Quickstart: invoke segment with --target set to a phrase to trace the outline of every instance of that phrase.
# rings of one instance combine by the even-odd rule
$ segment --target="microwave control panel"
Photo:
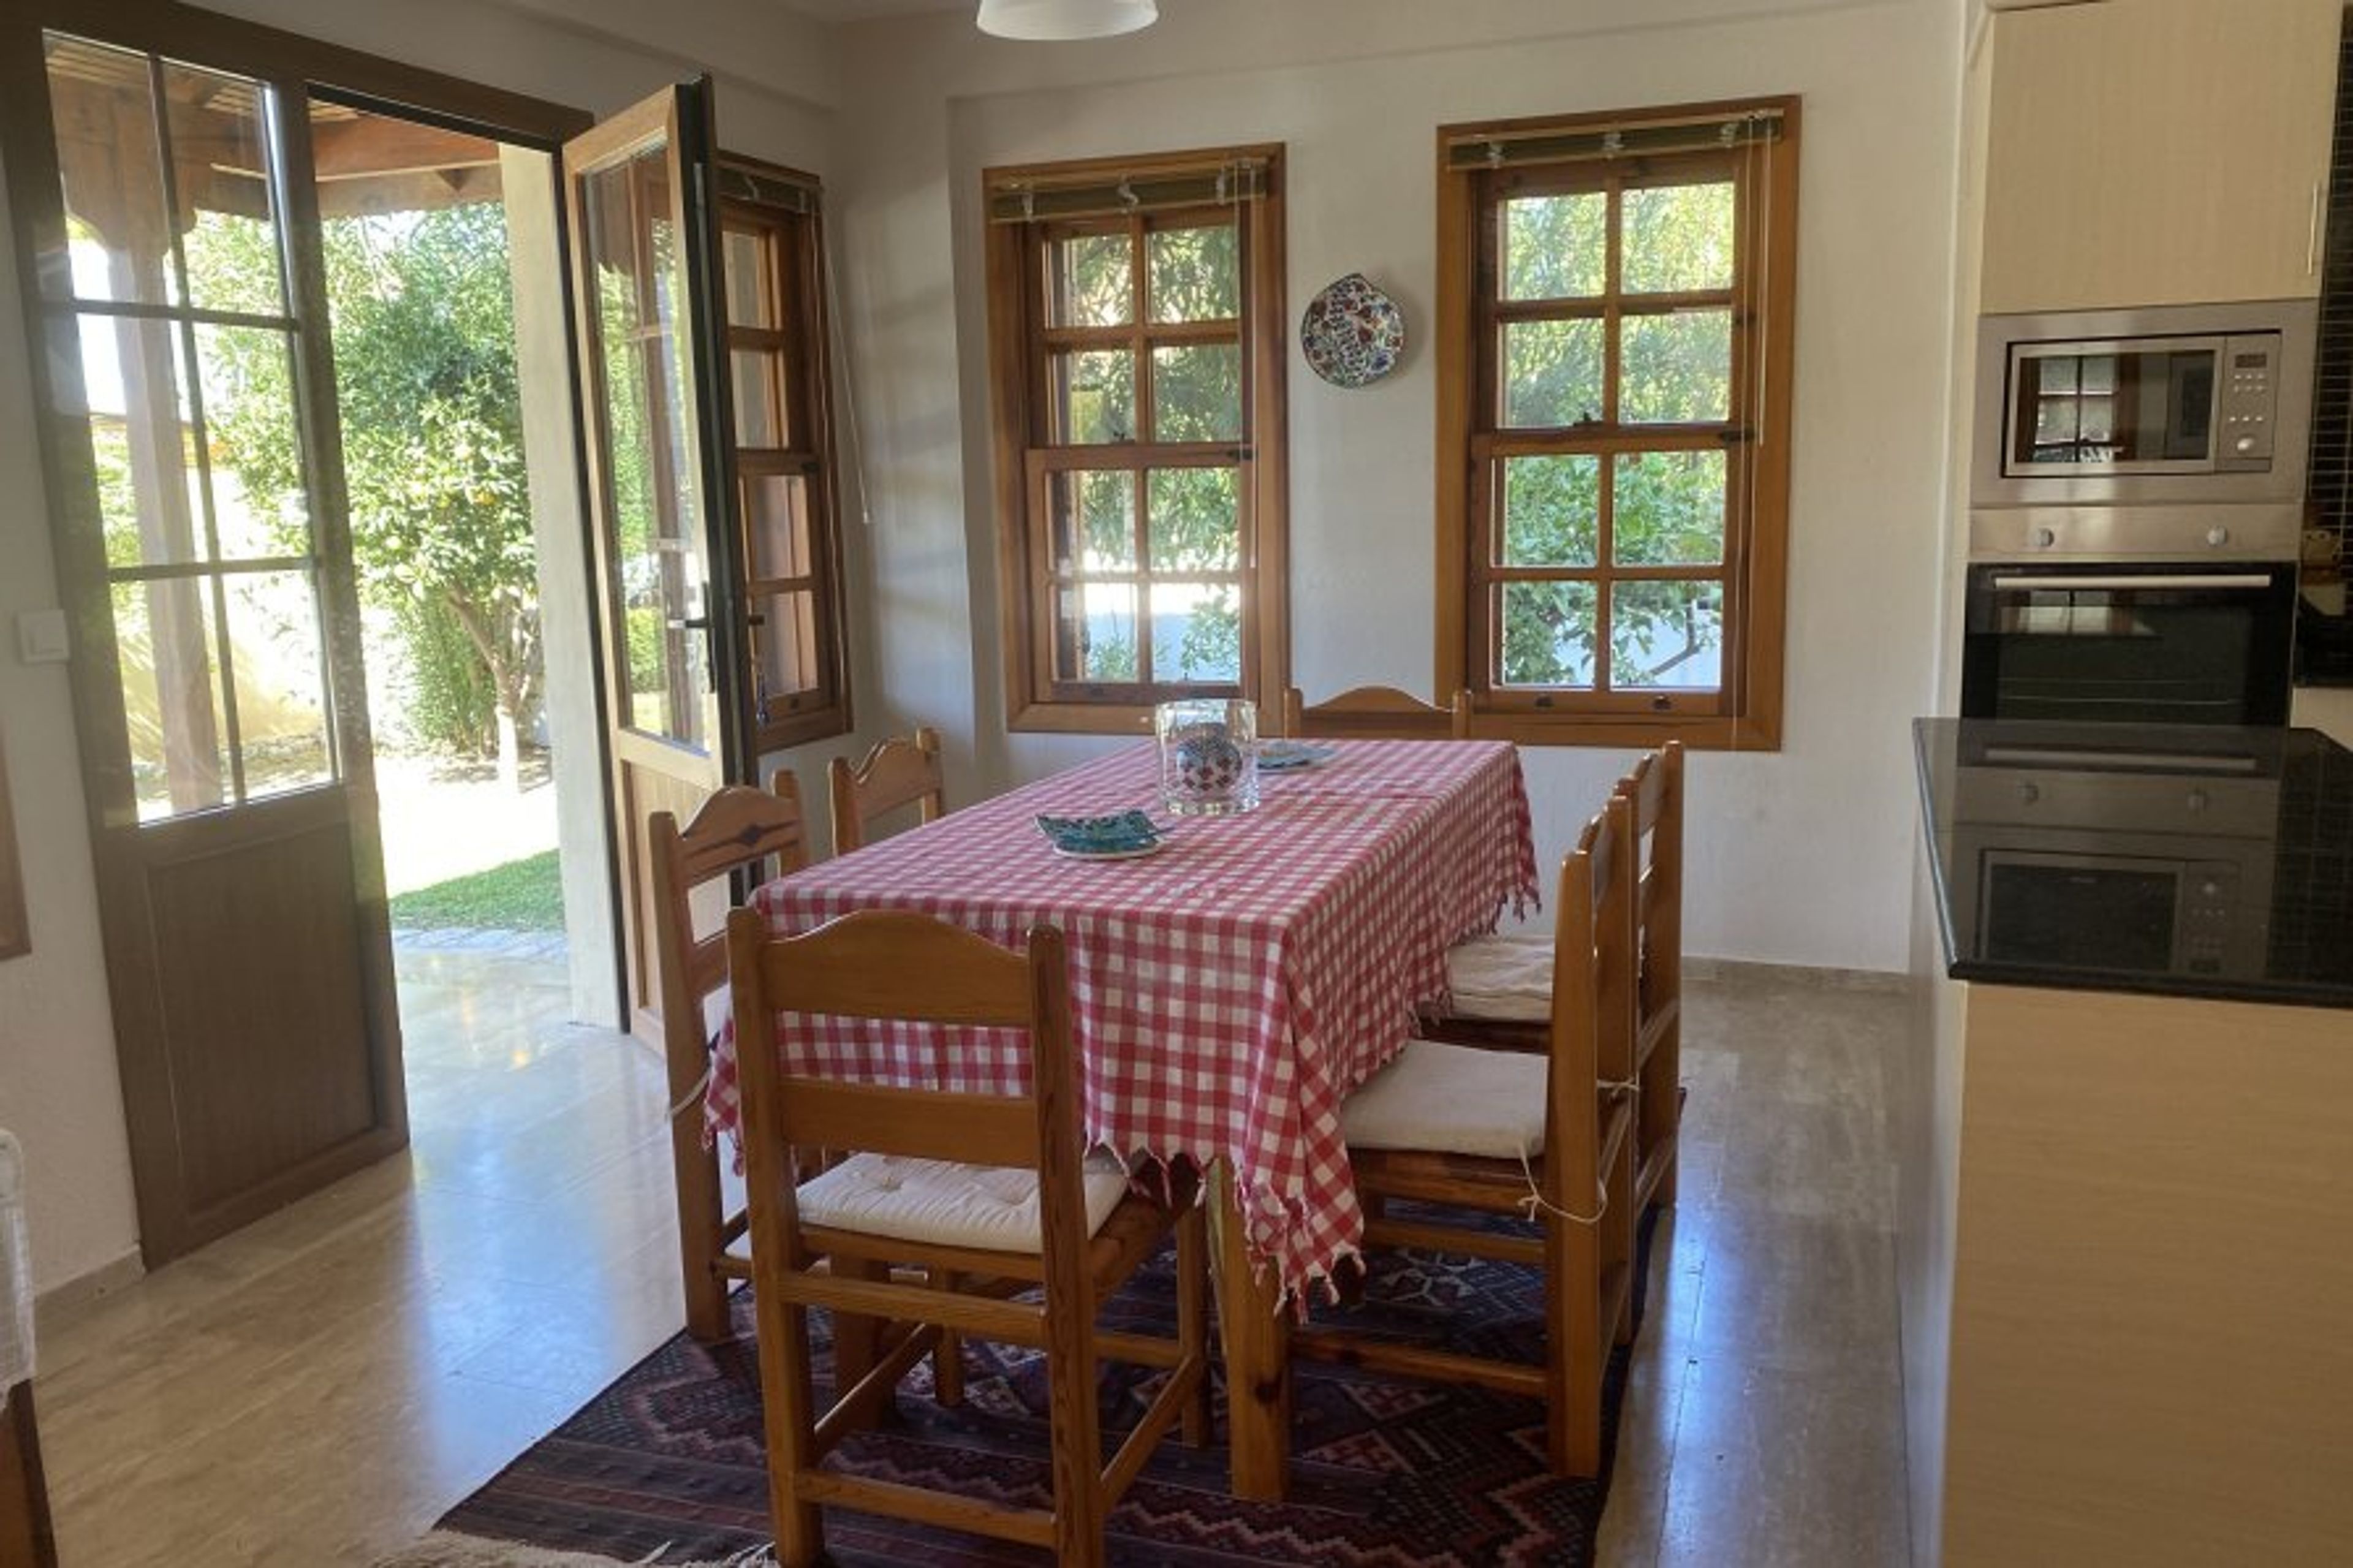
[[[2225,340],[2217,414],[2216,469],[2223,471],[2262,471],[2270,468],[2274,448],[2280,336],[2274,332],[2233,336]]]

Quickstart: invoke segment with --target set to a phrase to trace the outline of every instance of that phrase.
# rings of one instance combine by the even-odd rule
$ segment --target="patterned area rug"
[[[1117,1564],[1297,1564],[1428,1568],[1589,1563],[1608,1479],[1557,1480],[1546,1469],[1542,1405],[1461,1386],[1386,1381],[1350,1369],[1301,1363],[1296,1373],[1291,1499],[1282,1506],[1239,1502],[1226,1492],[1226,1453],[1167,1440],[1109,1518],[1110,1559]],[[751,1304],[737,1297],[735,1341],[707,1348],[682,1335],[668,1342],[446,1517],[439,1530],[633,1562],[702,1563],[750,1552],[770,1541]],[[1010,1501],[1045,1503],[1049,1491],[1044,1363],[1032,1352],[966,1342],[966,1405],[947,1410],[930,1401],[927,1363],[902,1384],[895,1414],[883,1426],[844,1440],[828,1468]],[[1540,1283],[1532,1269],[1408,1253],[1378,1262],[1351,1322],[1409,1341],[1535,1361],[1540,1352]],[[829,1508],[825,1514],[828,1550],[839,1568],[1043,1563],[1045,1552]],[[1164,1257],[1105,1310],[1106,1324],[1163,1331],[1173,1320],[1173,1266]],[[1112,1367],[1105,1376],[1102,1419],[1107,1440],[1133,1426],[1158,1373]],[[1614,1358],[1604,1395],[1610,1451],[1626,1373],[1624,1353]]]

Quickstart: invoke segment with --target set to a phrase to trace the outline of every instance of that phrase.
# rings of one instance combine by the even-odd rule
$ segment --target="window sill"
[[[1010,731],[1027,733],[1095,734],[1138,737],[1150,735],[1154,722],[1154,706],[1147,704],[1095,704],[1030,702],[1008,714],[1008,727]]]
[[[1648,748],[1675,740],[1693,751],[1778,752],[1782,744],[1778,726],[1757,719],[1711,715],[1685,717],[1518,711],[1501,712],[1475,710],[1469,729],[1472,739],[1507,740],[1525,746],[1571,746],[1606,748]]]

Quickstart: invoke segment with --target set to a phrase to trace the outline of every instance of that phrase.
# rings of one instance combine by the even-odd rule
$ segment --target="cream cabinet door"
[[[1981,309],[1991,313],[2317,296],[2321,208],[2328,172],[2343,0],[2107,0],[2103,3],[2001,13],[1995,16]]]

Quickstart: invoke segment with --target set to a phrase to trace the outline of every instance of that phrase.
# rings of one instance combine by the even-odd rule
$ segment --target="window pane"
[[[1724,559],[1727,461],[1722,450],[1620,455],[1614,461],[1613,558],[1618,564],[1716,564]]]
[[[179,223],[188,270],[188,299],[198,307],[277,315],[284,313],[282,282],[262,117],[262,89],[252,81],[167,63],[163,71],[169,135],[174,153]]]
[[[1052,359],[1053,434],[1057,443],[1070,445],[1130,442],[1135,437],[1134,354],[1127,350],[1100,350],[1055,354]]]
[[[798,475],[762,475],[746,481],[746,521],[753,575],[764,579],[795,579],[809,577],[815,570],[811,542],[807,481]]]
[[[1152,321],[1165,322],[1230,320],[1240,316],[1237,231],[1230,223],[1212,226],[1156,230],[1148,237],[1148,261]]]
[[[1626,423],[1718,422],[1730,417],[1731,316],[1726,310],[1691,310],[1654,316],[1630,316],[1623,319],[1620,390],[1620,419]]]
[[[1598,600],[1596,585],[1588,582],[1517,582],[1500,584],[1501,685],[1590,688],[1593,684]]]
[[[1164,681],[1238,684],[1240,679],[1241,623],[1238,590],[1231,584],[1155,584],[1151,590],[1155,679]]]
[[[757,448],[778,448],[786,443],[777,392],[781,356],[772,351],[737,349],[731,352],[733,395],[736,444],[740,447]]]
[[[1139,680],[1135,589],[1126,584],[1089,584],[1062,591],[1059,595],[1056,676],[1060,679],[1123,683]]]
[[[1134,476],[1127,470],[1075,470],[1052,474],[1048,480],[1057,572],[1064,575],[1134,570]]]
[[[216,668],[211,584],[201,578],[146,584],[117,584],[112,590],[113,616],[137,808],[142,821],[227,805],[232,784],[225,710]]]
[[[1731,289],[1734,280],[1735,222],[1734,185],[1728,182],[1634,189],[1625,192],[1622,207],[1623,289],[1628,292],[1692,292]]]
[[[1607,197],[1599,192],[1514,199],[1503,204],[1503,298],[1514,300],[1600,296],[1605,291],[1607,255]]]
[[[309,573],[233,574],[225,580],[235,678],[236,701],[246,793],[250,799],[328,784],[333,775],[320,672],[322,656],[313,582]]]
[[[1502,460],[1503,523],[1497,562],[1508,565],[1592,566],[1598,563],[1599,457],[1567,455],[1512,458]]]
[[[1611,586],[1611,684],[1614,689],[1717,689],[1722,686],[1723,627],[1721,585],[1714,582],[1618,582]]]
[[[822,686],[822,674],[818,657],[818,629],[814,594],[807,590],[755,599],[753,612],[760,617],[751,628],[755,705],[764,721],[776,722],[793,712],[792,698]]]
[[[1221,468],[1150,469],[1145,478],[1148,506],[1150,563],[1154,572],[1183,574],[1229,572],[1240,569],[1240,551],[1238,470]]]
[[[198,366],[211,444],[210,465],[216,528],[223,559],[310,554],[311,542],[290,361],[291,335],[273,329],[199,325],[195,328]]]
[[[1155,439],[1166,442],[1239,440],[1241,426],[1240,353],[1236,344],[1203,344],[1191,346],[1155,348],[1153,353]]]
[[[166,220],[147,57],[141,54],[56,35],[46,35],[47,79],[68,217],[71,292],[79,298],[155,304],[177,301],[177,281],[171,276],[170,226]],[[45,278],[53,293],[64,278]]]
[[[731,229],[724,233],[724,275],[728,323],[733,326],[770,329],[776,325],[774,316],[772,285],[768,270],[770,249],[762,233]]]
[[[202,479],[198,470],[177,324],[119,317],[82,316],[79,323],[87,417],[96,467],[105,554],[110,567],[186,563],[209,558],[203,513]]]
[[[1134,319],[1131,237],[1124,233],[1081,235],[1049,243],[1048,321],[1052,327],[1128,325]]]
[[[1599,319],[1506,323],[1504,329],[1504,425],[1519,427],[1565,426],[1600,419],[1603,410],[1604,325]]]

